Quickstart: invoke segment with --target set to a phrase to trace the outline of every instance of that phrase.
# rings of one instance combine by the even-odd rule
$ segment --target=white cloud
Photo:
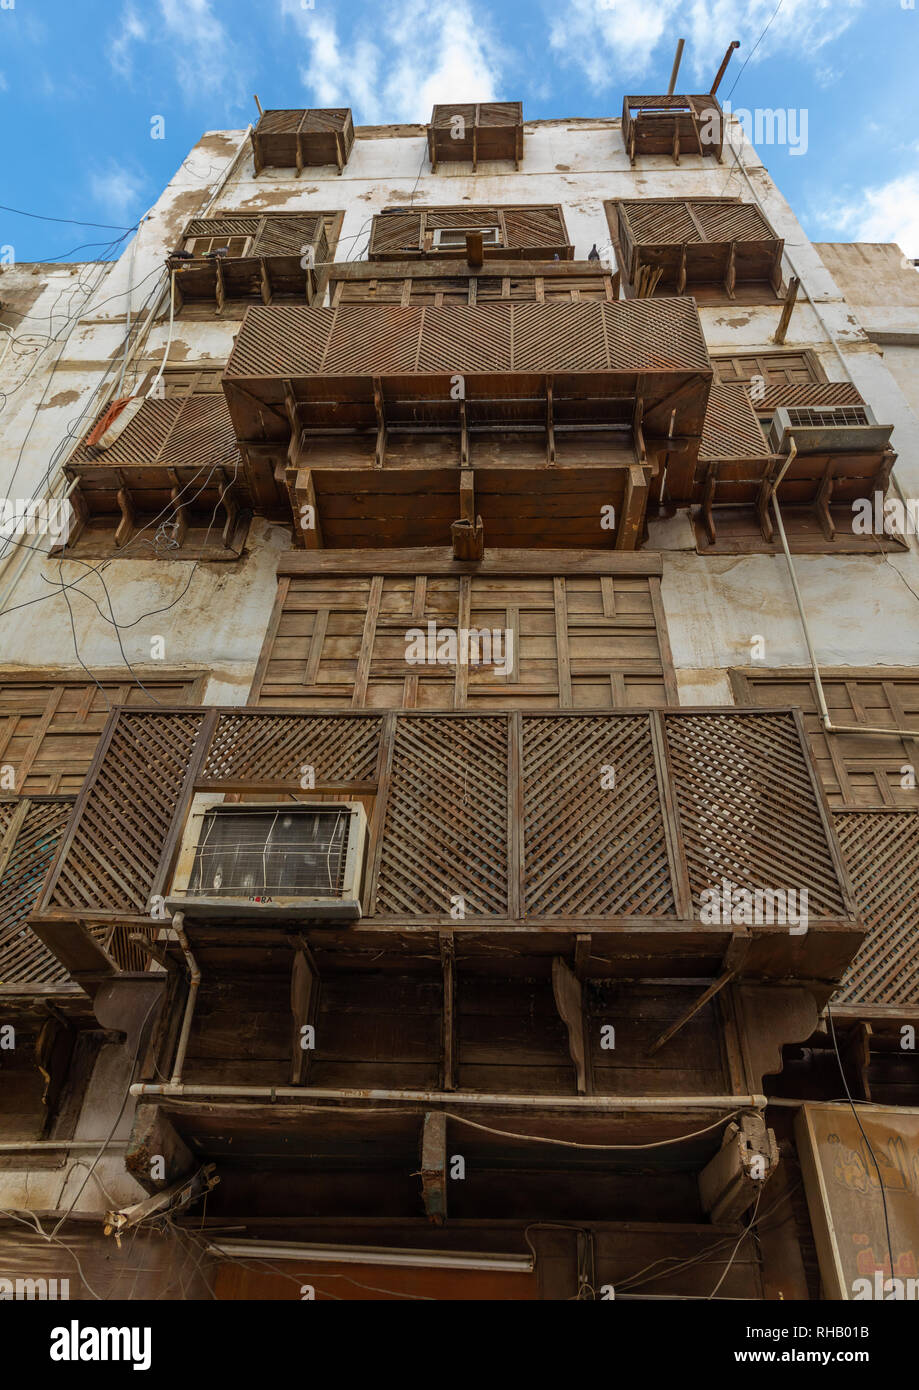
[[[243,80],[244,56],[212,9],[211,0],[158,0],[158,13],[150,11],[142,20],[130,0],[121,15],[119,30],[109,44],[107,53],[111,66],[125,78],[133,73],[135,46],[142,44],[157,45],[166,61],[173,64],[176,78],[187,98],[218,95],[241,100],[245,85]]]
[[[883,184],[865,188],[858,196],[829,208],[821,215],[820,221],[825,225],[839,229],[854,241],[877,242],[896,242],[909,258],[919,257],[919,172],[913,172],[893,179]]]
[[[0,71],[0,91],[4,91],[8,90],[8,81],[4,73]]]
[[[385,26],[379,23],[380,10],[367,8],[364,19],[352,24],[348,40],[340,38],[334,17],[326,11],[302,9],[297,0],[281,0],[281,14],[292,22],[308,47],[300,75],[312,99],[319,105],[351,105],[359,122],[427,121],[434,103],[453,100],[484,101],[495,100],[501,72],[501,55],[487,31],[484,18],[467,0],[396,0],[385,9]]]
[[[550,47],[561,61],[582,69],[592,89],[617,90],[625,78],[640,78],[653,69],[662,72],[681,35],[688,41],[681,71],[684,79],[690,75],[707,90],[729,42],[739,38],[742,46],[732,60],[735,74],[745,57],[753,64],[783,51],[815,58],[819,51],[845,31],[868,0],[786,0],[774,18],[775,0],[568,0],[567,6],[552,6],[550,21]],[[763,36],[754,54],[753,46]]]
[[[91,174],[90,189],[93,199],[106,214],[116,215],[124,220],[137,217],[141,211],[140,199],[144,186],[144,180],[114,161],[110,161],[104,170]]]

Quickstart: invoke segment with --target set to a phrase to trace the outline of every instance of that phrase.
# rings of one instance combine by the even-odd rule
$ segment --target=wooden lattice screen
[[[616,573],[518,576],[415,574],[408,567],[405,573],[338,577],[293,577],[280,579],[277,603],[250,700],[263,708],[373,707],[382,708],[642,708],[678,702],[657,577]],[[468,666],[407,663],[407,631],[426,630],[428,624],[500,633],[502,661]]]
[[[73,797],[33,797],[0,803],[0,985],[60,983],[68,979],[67,971],[25,922],[34,905],[46,873],[73,808]]]
[[[793,712],[637,712],[577,714],[393,714],[303,715],[216,709],[208,711],[120,711],[113,717],[35,918],[40,922],[141,920],[153,895],[162,891],[193,788],[301,793],[302,765],[313,766],[316,783],[376,792],[364,909],[383,921],[425,916],[446,921],[462,898],[462,916],[481,919],[698,918],[699,894],[728,877],[737,887],[809,889],[811,917],[836,922],[855,918],[839,851],[806,752],[803,731]]]
[[[751,668],[731,670],[735,699],[742,705],[800,705],[814,756],[831,807],[873,807],[896,806],[912,810],[919,809],[919,740],[866,733],[827,733],[822,726],[812,673],[798,669],[771,670]],[[855,727],[862,725],[908,731],[919,729],[919,672],[914,668],[825,668],[820,675],[834,724]]]
[[[33,795],[77,792],[87,772],[111,707],[125,705],[133,707],[150,704],[155,700],[169,707],[202,699],[205,679],[196,671],[185,675],[142,676],[143,688],[135,681],[101,675],[98,684],[81,675],[48,680],[25,675],[0,673],[0,765],[10,765],[15,772],[15,793]]]
[[[889,810],[836,812],[836,828],[868,934],[846,974],[833,1003],[856,1006],[869,1012],[872,1006],[900,1006],[914,1010],[919,1007],[919,817],[919,811]]]

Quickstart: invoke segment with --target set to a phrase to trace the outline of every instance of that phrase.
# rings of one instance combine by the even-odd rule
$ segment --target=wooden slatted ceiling
[[[840,811],[833,817],[859,905],[869,932],[834,997],[833,1004],[856,1005],[870,1013],[872,1006],[898,1006],[915,1011],[919,1006],[919,816],[917,810],[890,810],[882,811]]]
[[[676,688],[659,603],[659,579],[636,576],[439,576],[407,573],[397,575],[281,580],[277,610],[251,702],[273,709],[364,706],[383,708],[609,708],[661,706],[676,699]],[[494,666],[418,665],[406,663],[406,632],[430,622],[439,628],[464,626],[512,633],[513,663],[507,675]]]
[[[0,764],[10,764],[15,770],[15,792],[35,795],[75,792],[80,786],[89,768],[111,707],[124,705],[132,708],[151,704],[151,697],[167,705],[196,703],[202,697],[205,680],[199,673],[173,676],[142,676],[150,697],[135,682],[100,674],[98,685],[82,676],[45,680],[0,672]]]
[[[802,708],[812,751],[832,807],[899,807],[919,810],[919,790],[902,784],[909,781],[907,768],[914,768],[919,782],[919,740],[864,734],[826,734],[821,724],[812,674],[806,672],[745,669],[730,672],[736,701],[745,705],[795,704]],[[919,728],[919,670],[908,668],[877,668],[825,669],[820,674],[833,723],[844,725],[865,725],[910,730]]]
[[[423,262],[336,263],[328,271],[331,307],[344,303],[430,304],[438,306],[444,303],[478,304],[503,299],[533,301],[595,299],[618,300],[618,277],[600,263],[588,261],[564,262],[490,261],[487,269],[473,270],[464,260],[446,260],[435,263]]]

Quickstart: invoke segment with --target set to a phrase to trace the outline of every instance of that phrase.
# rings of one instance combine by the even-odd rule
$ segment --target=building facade
[[[919,1014],[919,764],[918,424],[909,401],[909,270],[868,324],[843,269],[846,249],[812,246],[754,150],[712,96],[626,96],[622,118],[524,121],[520,103],[435,107],[429,126],[353,127],[350,111],[267,110],[247,132],[210,132],[197,143],[117,261],[2,272],[5,508],[0,578],[0,1276],[70,1279],[70,1297],[263,1298],[859,1298],[862,1280],[910,1279],[917,1258],[914,1028]]]

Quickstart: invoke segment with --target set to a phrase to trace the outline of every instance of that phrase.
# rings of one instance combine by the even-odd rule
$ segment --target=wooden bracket
[[[438,1225],[443,1225],[447,1217],[447,1188],[446,1116],[441,1112],[427,1112],[424,1117],[421,1150],[421,1168],[422,1194],[425,1211],[430,1221]]]
[[[789,281],[785,300],[777,329],[773,337],[773,341],[780,345],[784,343],[799,289],[800,281],[798,277],[792,276]]]
[[[187,535],[189,522],[188,509],[186,505],[179,500],[183,494],[183,490],[178,486],[173,486],[170,495],[170,499],[173,505],[173,515],[176,527],[175,534],[176,545],[178,549],[184,545]]]
[[[814,502],[817,518],[826,539],[831,541],[835,539],[836,530],[830,512],[830,505],[834,484],[835,459],[831,458],[827,463]]]
[[[778,1145],[773,1131],[767,1128],[763,1116],[756,1112],[747,1112],[726,1127],[721,1149],[700,1172],[698,1182],[701,1204],[714,1224],[736,1223],[755,1200],[763,1185],[777,1169],[780,1161]]]
[[[375,468],[382,468],[384,463],[386,443],[386,428],[384,399],[382,383],[380,377],[373,377],[373,393],[377,430],[374,464]]]
[[[115,531],[114,542],[117,548],[123,547],[130,539],[135,527],[135,509],[128,490],[122,486],[117,493],[117,501],[121,514],[121,518]]]
[[[296,938],[293,943],[294,947],[290,986],[290,1006],[293,1019],[293,1030],[291,1052],[291,1084],[298,1085],[305,1083],[314,1049],[303,1047],[303,1027],[314,1026],[317,1009],[320,978],[313,956],[303,938]]]
[[[588,1039],[586,1033],[581,983],[561,957],[554,957],[552,968],[553,993],[559,1014],[567,1029],[569,1052],[576,1071],[578,1094],[588,1094],[592,1092],[590,1072]]]
[[[484,264],[483,234],[481,230],[471,230],[466,232],[466,258],[469,265],[476,270]]]
[[[546,384],[547,438],[547,462],[551,465],[556,464],[556,443],[554,425],[554,403],[553,384],[548,379]]]
[[[736,241],[732,240],[729,247],[725,277],[725,290],[730,299],[735,299],[736,271]]]
[[[736,971],[732,969],[728,969],[718,976],[686,1011],[658,1037],[648,1050],[646,1055],[652,1056],[677,1034],[699,1011],[734,978]]]
[[[644,469],[639,464],[631,464],[626,477],[623,506],[616,533],[615,549],[620,550],[635,550],[642,531],[649,488]]]
[[[455,1006],[456,1002],[455,955],[454,942],[451,935],[441,933],[439,942],[441,960],[443,997],[442,1010],[442,1069],[441,1086],[444,1091],[456,1090],[456,1027]]]

